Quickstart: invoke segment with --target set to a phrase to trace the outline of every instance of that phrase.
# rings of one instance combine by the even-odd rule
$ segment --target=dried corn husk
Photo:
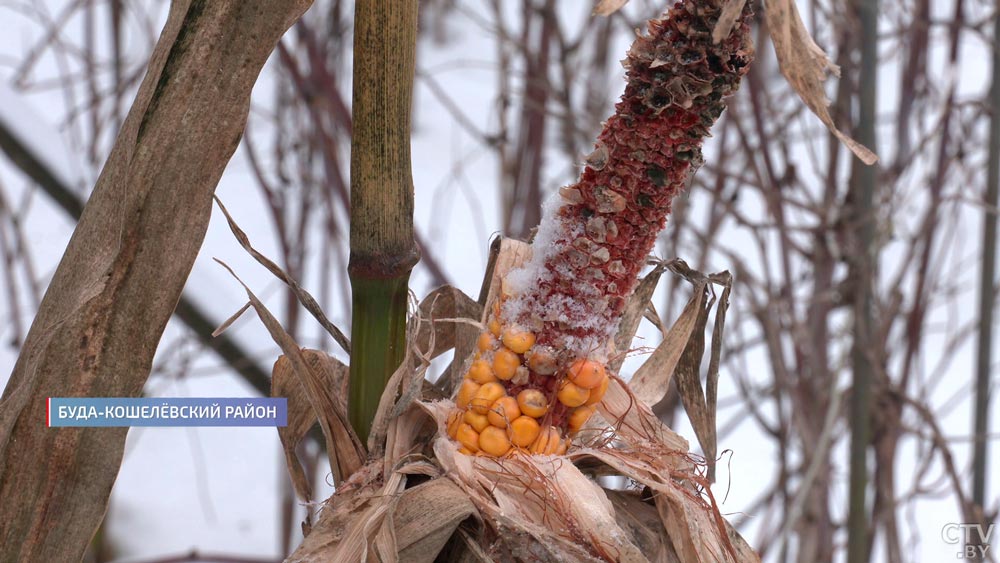
[[[513,455],[505,458],[461,455],[444,430],[447,414],[454,406],[450,399],[413,401],[399,416],[389,416],[397,403],[382,402],[386,420],[384,456],[373,460],[337,486],[338,492],[325,504],[305,541],[286,561],[293,562],[347,561],[433,561],[447,544],[449,561],[711,561],[757,562],[759,558],[721,516],[708,487],[703,461],[689,454],[687,441],[664,425],[624,382],[616,378],[600,408],[601,418],[595,417],[568,456]],[[528,245],[507,239],[502,243],[492,286],[500,291],[499,278],[531,254]],[[602,489],[592,477],[596,475],[619,475],[652,492],[652,502],[641,500],[636,492]],[[430,349],[412,351],[412,356],[426,356],[439,349],[432,338],[419,341]],[[420,362],[408,362],[402,381],[423,372]],[[667,385],[668,375],[650,379],[648,385]],[[429,319],[421,319],[417,312],[412,325],[421,326]],[[407,489],[417,475],[422,483]],[[418,310],[429,311],[427,300]],[[437,322],[456,323],[456,317]]]

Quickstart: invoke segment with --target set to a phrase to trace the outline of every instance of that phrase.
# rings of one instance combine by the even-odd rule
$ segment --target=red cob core
[[[735,91],[754,54],[746,21],[752,13],[748,2],[729,37],[714,45],[710,36],[720,13],[719,0],[677,2],[664,17],[648,22],[648,35],[637,37],[624,62],[628,84],[614,115],[606,122],[578,183],[560,189],[560,195],[547,205],[531,261],[523,270],[511,273],[507,288],[510,294],[501,311],[502,324],[518,325],[537,334],[538,343],[560,351],[560,366],[580,357],[605,358],[626,300],[636,285],[639,273],[670,213],[672,199],[681,191],[693,171],[702,163],[701,142],[725,107],[724,98]]]
[[[448,419],[447,432],[467,454],[481,453],[496,456],[518,451],[559,456],[568,450],[571,437],[583,428],[608,389],[607,356],[627,297],[633,292],[639,273],[671,208],[671,202],[701,161],[701,142],[725,107],[723,98],[735,91],[753,55],[746,21],[752,13],[747,4],[728,38],[716,45],[710,41],[722,0],[679,1],[663,18],[648,22],[648,35],[637,38],[624,62],[629,83],[613,117],[606,122],[578,183],[563,188],[547,204],[529,263],[504,277],[500,299],[488,317],[487,327],[456,396],[456,409]]]

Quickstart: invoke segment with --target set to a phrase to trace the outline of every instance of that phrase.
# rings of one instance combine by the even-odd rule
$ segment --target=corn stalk
[[[105,428],[45,428],[46,396],[133,397],[139,395],[149,374],[154,353],[200,247],[209,221],[214,189],[244,130],[252,86],[278,38],[309,5],[309,1],[244,3],[179,0],[174,2],[135,100],[36,315],[2,399],[0,410],[0,561],[79,561],[103,518],[123,454],[126,430]]]
[[[351,160],[351,208],[349,273],[353,295],[349,414],[350,422],[363,441],[367,439],[383,389],[405,355],[406,317],[409,274],[419,257],[413,234],[413,190],[410,153],[411,100],[414,72],[417,17],[417,0],[359,0],[355,8],[353,104],[353,130]]]
[[[871,408],[878,353],[873,349],[875,326],[872,313],[876,258],[875,237],[875,194],[877,187],[877,168],[855,160],[853,181],[855,218],[857,222],[856,261],[852,266],[854,313],[854,338],[852,353],[851,431],[848,522],[848,563],[862,563],[868,561],[871,549],[867,502],[868,468],[868,450],[871,443]],[[877,18],[878,0],[858,0],[857,11],[862,27],[861,66],[859,81],[861,85],[859,121],[857,129],[860,142],[871,148],[875,142],[877,67]]]
[[[974,443],[972,460],[973,472],[971,499],[984,530],[988,528],[990,516],[985,514],[987,493],[986,486],[989,441],[987,437],[989,425],[990,383],[994,317],[993,313],[997,295],[996,288],[997,214],[1000,190],[1000,50],[995,45],[993,55],[992,84],[990,94],[991,117],[987,182],[984,198],[983,254],[979,287],[979,318],[975,388],[975,406],[973,428]],[[1000,42],[1000,17],[995,18],[994,43]],[[986,546],[985,542],[978,542],[979,547]]]

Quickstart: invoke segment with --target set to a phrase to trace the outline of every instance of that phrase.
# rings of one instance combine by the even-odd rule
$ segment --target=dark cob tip
[[[560,196],[548,204],[534,248],[535,256],[523,270],[513,274],[502,313],[503,324],[515,324],[537,333],[539,342],[560,350],[563,366],[581,356],[605,357],[627,298],[634,289],[641,269],[671,209],[672,200],[702,161],[701,144],[725,107],[725,98],[735,92],[754,54],[747,22],[753,13],[748,1],[728,37],[715,44],[711,35],[722,9],[716,0],[678,2],[663,17],[648,22],[647,33],[636,38],[623,64],[627,71],[627,86],[613,116],[606,122],[578,182],[560,190]]]

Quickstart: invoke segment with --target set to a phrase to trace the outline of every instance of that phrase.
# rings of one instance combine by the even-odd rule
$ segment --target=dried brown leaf
[[[714,460],[716,447],[716,430],[709,411],[714,411],[714,404],[709,406],[706,401],[700,378],[700,369],[705,347],[705,330],[712,303],[708,302],[698,310],[694,327],[674,372],[677,389],[683,405],[704,453],[707,459]],[[703,295],[708,292],[704,285],[699,292]]]
[[[285,563],[352,563],[372,561],[398,561],[398,552],[392,544],[393,536],[382,532],[387,516],[391,516],[387,525],[392,526],[391,513],[406,483],[405,474],[396,471],[383,481],[370,472],[372,466],[367,466],[355,476],[362,481],[356,483],[354,478],[327,501],[316,524],[295,551],[286,559]]]
[[[824,51],[815,43],[802,21],[794,0],[769,0],[765,12],[767,23],[781,72],[806,105],[836,137],[866,164],[871,165],[878,161],[878,157],[871,150],[847,136],[838,129],[828,111],[830,103],[824,89],[824,82],[828,72],[839,76],[839,67],[832,63]]]
[[[663,459],[653,456],[606,448],[580,450],[573,457],[581,459],[596,458],[622,475],[644,485],[652,490],[658,517],[662,531],[680,561],[707,561],[718,562],[759,563],[759,557],[749,549],[744,550],[745,542],[733,540],[739,536],[729,529],[709,488],[703,488],[703,497],[694,487],[695,483],[708,485],[702,478],[688,468],[676,469]]]
[[[365,450],[350,424],[345,411],[332,397],[331,390],[326,388],[319,376],[306,360],[299,347],[263,304],[233,271],[230,267],[220,260],[216,259],[244,288],[252,305],[273,339],[288,358],[293,368],[306,390],[309,401],[318,416],[327,446],[327,453],[336,482],[340,482],[363,466],[366,455]]]
[[[216,328],[212,333],[212,337],[217,337],[224,332],[251,307],[251,303],[248,302]]]
[[[435,350],[439,350],[437,339],[441,327],[461,325],[463,320],[475,324],[479,323],[470,319],[443,319],[439,322],[434,323],[423,317],[419,309],[408,321],[407,349],[403,361],[390,378],[383,390],[373,421],[368,443],[369,451],[373,457],[384,457],[385,469],[388,473],[395,457],[385,450],[388,435],[393,427],[393,422],[407,411],[416,399],[421,397],[424,391],[425,375],[431,363]],[[446,302],[454,298],[454,292],[449,291],[431,296],[425,302],[427,311],[437,310],[436,303],[443,294]],[[443,332],[446,338],[455,338],[455,331],[450,332],[445,328]],[[421,350],[419,333],[423,333],[425,339],[423,343],[427,351]],[[469,298],[470,307],[478,309],[478,305]],[[446,308],[448,312],[455,312],[454,307]]]
[[[648,359],[641,365],[632,378],[629,385],[634,395],[646,405],[651,406],[659,402],[666,394],[678,363],[696,328],[705,293],[705,285],[698,285],[694,294],[663,340]]]
[[[300,546],[286,561],[300,563],[375,561],[428,562],[434,561],[449,538],[463,521],[477,513],[466,494],[448,479],[442,479],[440,469],[424,460],[401,465],[383,479],[374,465],[370,465],[341,487],[325,506],[316,524]],[[430,477],[430,481],[405,490],[410,475]]]
[[[641,321],[646,315],[649,308],[650,300],[663,273],[667,268],[666,263],[658,262],[656,266],[639,282],[629,299],[623,312],[615,339],[615,349],[618,354],[609,363],[609,368],[614,372],[618,373],[625,358],[625,354],[630,347]]]
[[[392,516],[395,530],[400,561],[419,563],[432,563],[460,523],[477,513],[475,508],[468,496],[453,482],[448,479],[440,478],[425,483],[404,492]]]
[[[351,348],[349,339],[328,319],[315,299],[290,276],[272,261],[252,247],[248,237],[240,228],[217,196],[213,196],[220,209],[226,218],[230,228],[240,245],[256,260],[291,289],[305,309],[314,317],[342,348],[346,353],[350,354]]]
[[[707,537],[704,531],[715,528],[714,517],[683,494],[676,491],[666,494],[662,490],[656,489],[659,494],[654,497],[655,505],[673,546],[681,561],[709,561],[718,562],[739,561],[727,534],[717,533]]]
[[[680,357],[674,365],[673,372],[681,399],[708,463],[708,478],[714,481],[717,446],[716,411],[719,368],[725,320],[732,284],[732,275],[727,271],[707,275],[690,268],[683,260],[677,259],[668,263],[669,269],[695,286],[695,294],[680,317],[691,314],[695,321]],[[717,307],[706,383],[703,390],[700,379],[700,368],[705,348],[705,330],[711,308],[717,303]],[[705,297],[713,284],[724,288],[718,303],[714,297],[709,301]],[[691,309],[692,301],[701,298],[697,309]],[[672,339],[668,336],[660,346],[668,344]],[[634,376],[632,386],[634,392],[636,386]],[[676,345],[670,350],[676,354]],[[639,369],[645,368],[652,358]],[[659,394],[658,402],[664,396]],[[674,328],[681,322],[679,318]]]
[[[473,346],[479,332],[476,325],[482,316],[483,308],[477,302],[457,288],[445,285],[434,290],[426,296],[419,306],[416,321],[420,324],[415,343],[419,350],[429,350],[428,355],[432,359],[453,348],[457,348],[460,343],[464,346]],[[474,322],[470,323],[456,322],[455,319],[467,319]],[[433,335],[434,347],[428,345]]]
[[[318,421],[318,417],[312,406],[306,393],[306,389],[296,375],[291,362],[286,355],[281,355],[273,365],[271,383],[271,397],[287,397],[287,426],[277,428],[293,485],[299,498],[307,502],[312,500],[311,486],[294,451],[300,442]],[[333,398],[345,411],[348,386],[348,367],[321,350],[302,349],[302,355],[307,363],[319,377],[325,388],[335,391]]]
[[[732,275],[727,271],[715,275],[715,283],[721,283],[724,288],[716,306],[715,317],[715,324],[713,329],[709,364],[706,381],[705,399],[708,411],[707,427],[711,429],[713,436],[709,447],[702,443],[703,448],[708,462],[708,474],[709,480],[715,482],[715,468],[717,453],[717,411],[719,370],[725,324],[733,282]]]
[[[385,453],[386,438],[391,422],[418,397],[422,387],[423,378],[430,361],[426,359],[414,366],[415,355],[413,346],[408,346],[403,360],[384,387],[372,424],[368,440],[369,451],[374,458],[383,457]],[[407,323],[412,328],[416,323]]]
[[[436,422],[418,407],[412,406],[401,415],[392,420],[386,433],[383,471],[387,474],[393,469],[400,460],[409,455],[418,453],[432,441],[438,430]]]
[[[665,536],[663,523],[656,508],[643,501],[638,493],[634,491],[607,491],[608,496],[615,508],[616,519],[619,523],[630,535],[651,561],[659,563],[682,563],[673,549],[672,543]]]
[[[440,561],[445,561],[451,563],[495,563],[495,561],[486,551],[482,545],[474,538],[470,532],[460,527],[455,533],[440,555]]]

